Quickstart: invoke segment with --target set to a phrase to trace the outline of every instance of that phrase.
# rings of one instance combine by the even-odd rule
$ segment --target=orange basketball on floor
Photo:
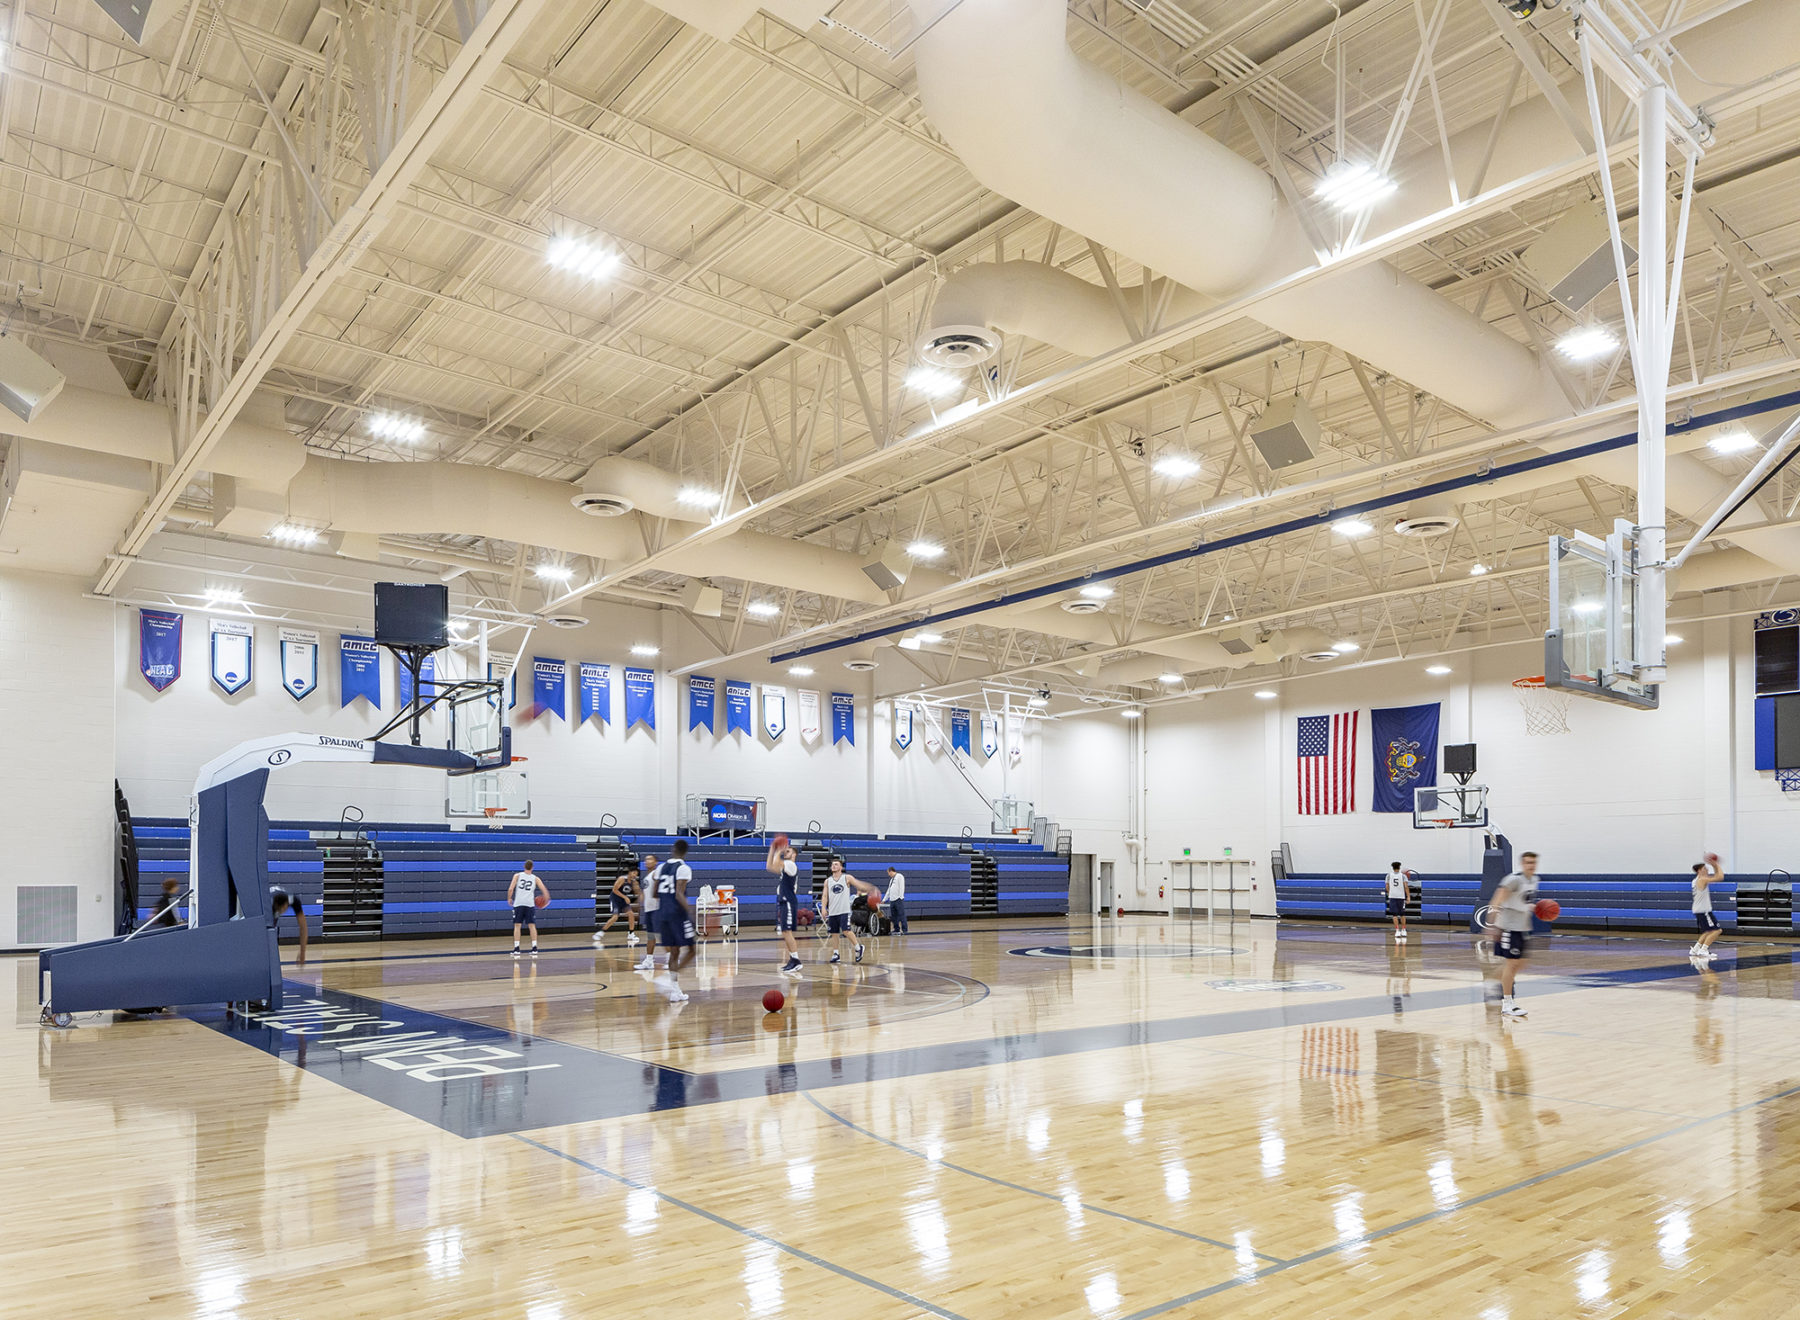
[[[1553,922],[1560,914],[1560,905],[1556,900],[1547,898],[1538,901],[1534,907],[1535,914],[1538,918],[1547,922]]]
[[[768,989],[762,997],[762,1004],[766,1012],[773,1013],[781,1011],[785,1004],[785,996],[779,989]]]
[[[535,906],[540,909],[547,907],[550,901],[547,893],[539,890],[534,899]]]

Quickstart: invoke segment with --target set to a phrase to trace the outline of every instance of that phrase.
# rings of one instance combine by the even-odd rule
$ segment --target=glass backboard
[[[1488,787],[1484,785],[1457,785],[1453,784],[1414,789],[1413,828],[1418,829],[1487,828],[1489,821],[1487,802]]]
[[[1546,632],[1544,686],[1644,708],[1655,708],[1659,702],[1658,686],[1637,681],[1640,658],[1645,652],[1637,631],[1637,575],[1635,530],[1623,521],[1605,541],[1579,532],[1572,537],[1550,537],[1549,583],[1550,625]]]

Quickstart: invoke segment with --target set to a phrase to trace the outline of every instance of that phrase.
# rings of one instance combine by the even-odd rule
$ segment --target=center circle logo
[[[267,759],[270,766],[279,766],[285,764],[292,759],[292,752],[286,749],[282,749],[271,753]]]
[[[1202,945],[1183,947],[1112,945],[1097,946],[1031,946],[1007,950],[1012,956],[1068,959],[1149,958],[1179,959],[1242,954],[1247,950],[1229,946]]]

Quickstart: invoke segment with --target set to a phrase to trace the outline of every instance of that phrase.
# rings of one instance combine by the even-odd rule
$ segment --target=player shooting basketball
[[[1694,877],[1692,883],[1692,910],[1699,935],[1690,950],[1690,959],[1709,962],[1714,956],[1710,948],[1721,932],[1721,925],[1713,909],[1713,902],[1710,886],[1722,878],[1718,854],[1709,852],[1705,854],[1703,862],[1693,866]]]

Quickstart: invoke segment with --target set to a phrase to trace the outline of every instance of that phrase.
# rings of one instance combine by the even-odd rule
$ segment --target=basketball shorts
[[[1387,916],[1394,917],[1404,916],[1406,911],[1405,900],[1390,897],[1386,901]]]
[[[513,923],[519,925],[534,924],[536,908],[532,905],[513,906]]]
[[[795,930],[797,925],[797,901],[793,897],[777,896],[776,927],[778,932],[787,932]]]
[[[829,934],[846,933],[849,922],[849,914],[832,914],[827,916],[827,930]]]
[[[628,899],[614,892],[610,897],[609,909],[612,916],[626,915],[630,910],[630,903]]]
[[[670,947],[685,947],[695,944],[695,931],[692,921],[679,906],[672,903],[659,906],[658,913],[660,920],[659,942]]]
[[[1495,944],[1494,952],[1499,957],[1509,959],[1525,959],[1528,955],[1528,938],[1526,932],[1521,931],[1501,930],[1498,934]]]
[[[1720,924],[1715,913],[1710,911],[1693,913],[1697,930],[1703,933],[1709,931],[1720,929]]]

